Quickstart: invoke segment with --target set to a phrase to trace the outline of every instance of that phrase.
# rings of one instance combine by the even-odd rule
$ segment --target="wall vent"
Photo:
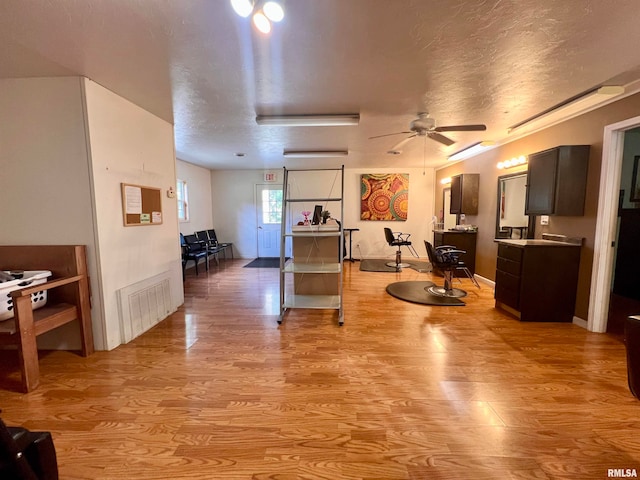
[[[170,273],[166,272],[123,288],[117,291],[120,320],[122,343],[127,343],[148,330],[164,319],[174,311],[171,304]]]

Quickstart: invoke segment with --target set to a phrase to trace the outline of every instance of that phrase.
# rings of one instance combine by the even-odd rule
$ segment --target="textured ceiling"
[[[638,0],[492,0],[282,0],[287,17],[266,37],[256,33],[246,20],[235,15],[228,0],[0,0],[0,77],[83,75],[174,124],[177,154],[180,159],[211,168],[273,168],[344,164],[349,167],[416,167],[441,165],[447,155],[480,140],[503,141],[508,127],[572,96],[602,84],[627,83],[638,79],[640,60],[635,49],[640,42]],[[420,111],[428,111],[439,125],[485,123],[488,131],[447,133],[456,143],[448,148],[422,136],[407,143],[398,157],[385,154],[403,135],[368,140],[372,136],[405,131]],[[266,127],[255,124],[256,114],[352,113],[360,112],[360,125],[349,127]],[[349,157],[338,160],[286,160],[282,156],[283,149],[349,149]],[[247,154],[241,158],[233,156],[238,151]]]

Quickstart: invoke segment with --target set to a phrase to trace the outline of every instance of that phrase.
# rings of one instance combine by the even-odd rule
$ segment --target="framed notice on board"
[[[123,219],[125,226],[156,225],[162,224],[162,214],[161,189],[159,188],[122,183],[121,185],[122,197]]]

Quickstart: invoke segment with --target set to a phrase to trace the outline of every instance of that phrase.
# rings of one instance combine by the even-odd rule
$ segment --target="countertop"
[[[542,246],[565,247],[580,247],[580,245],[569,243],[557,241],[540,239],[494,239],[495,242],[522,248],[526,247],[535,246]]]
[[[433,230],[433,233],[439,233],[460,234],[477,234],[477,230],[456,230],[450,229],[446,230],[442,229],[437,229],[439,230]]]

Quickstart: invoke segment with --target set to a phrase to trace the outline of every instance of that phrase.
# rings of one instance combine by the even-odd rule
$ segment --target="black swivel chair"
[[[8,427],[0,418],[0,478],[5,479],[28,480],[59,480],[55,447],[50,432],[33,432],[21,427]]]
[[[433,268],[441,272],[444,278],[444,287],[432,286],[428,288],[429,293],[439,296],[456,297],[463,297],[467,295],[466,291],[452,287],[453,272],[459,267],[459,256],[467,252],[466,251],[455,249],[450,246],[442,246],[434,248],[432,244],[425,240],[425,245],[430,263],[432,264]]]
[[[386,240],[389,246],[397,247],[395,262],[389,262],[385,265],[395,267],[398,272],[402,268],[410,267],[410,263],[402,263],[401,254],[401,247],[406,246],[410,253],[415,257],[419,257],[415,249],[412,245],[412,242],[408,240],[410,236],[410,234],[399,232],[394,232],[389,228],[385,226],[384,231]]]
[[[625,322],[625,341],[627,356],[627,363],[628,383],[630,391],[636,398],[640,399],[640,316],[628,316]]]

